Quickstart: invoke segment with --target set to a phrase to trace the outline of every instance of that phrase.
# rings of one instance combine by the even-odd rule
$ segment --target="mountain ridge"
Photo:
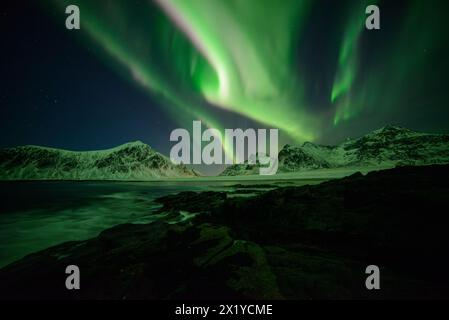
[[[19,146],[0,150],[0,180],[148,180],[171,177],[191,177],[198,176],[197,172],[182,165],[175,165],[166,157],[141,141],[133,141],[111,148],[103,150],[77,151],[31,145]]]
[[[349,167],[384,166],[442,164],[449,163],[449,134],[433,134],[417,132],[400,126],[387,125],[355,139],[347,139],[339,144],[334,146],[316,144],[311,142],[305,142],[301,145],[297,146],[286,144],[278,154],[279,166],[278,172],[294,172],[307,170]],[[225,176],[234,175],[244,175],[255,174],[255,166],[248,164],[237,164],[227,168],[220,174]]]

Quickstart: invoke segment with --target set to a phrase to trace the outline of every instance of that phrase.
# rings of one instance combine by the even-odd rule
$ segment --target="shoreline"
[[[176,182],[216,182],[239,181],[251,182],[266,181],[274,182],[279,181],[312,180],[310,181],[337,179],[351,175],[357,172],[364,174],[374,171],[376,171],[392,169],[394,167],[388,166],[375,166],[371,167],[353,167],[343,168],[321,169],[293,172],[285,172],[270,176],[262,175],[219,176],[182,177],[178,178],[169,178],[142,180],[136,179],[52,179],[8,179],[6,180],[0,179],[0,183],[7,182],[114,182],[153,183]]]

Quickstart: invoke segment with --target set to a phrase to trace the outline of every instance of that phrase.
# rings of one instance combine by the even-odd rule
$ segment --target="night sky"
[[[135,140],[141,140],[167,155],[172,145],[169,140],[169,133],[177,127],[191,128],[192,120],[202,120],[205,125],[216,128],[280,128],[280,147],[285,143],[301,143],[307,140],[327,144],[337,143],[348,137],[356,137],[388,124],[394,124],[425,132],[449,133],[448,81],[449,69],[449,38],[446,18],[448,11],[447,1],[395,0],[348,1],[250,0],[201,0],[115,1],[61,0],[33,1],[20,0],[1,5],[1,72],[0,147],[32,144],[77,150],[104,149]],[[365,6],[377,3],[381,12],[381,30],[365,30]],[[81,13],[81,30],[66,30],[65,25],[65,7],[70,4],[79,5]]]

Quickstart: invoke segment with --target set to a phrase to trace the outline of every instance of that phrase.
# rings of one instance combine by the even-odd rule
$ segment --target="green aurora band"
[[[386,42],[387,50],[378,50],[373,61],[362,61],[366,64],[365,70],[361,71],[360,46],[361,39],[370,32],[364,33],[365,17],[361,17],[358,13],[363,11],[368,4],[381,4],[386,2],[372,0],[359,2],[350,13],[342,41],[338,59],[338,66],[335,79],[331,93],[331,102],[335,107],[335,114],[333,120],[334,127],[365,112],[372,116],[377,112],[379,117],[394,113],[399,114],[409,113],[413,106],[404,104],[404,100],[412,100],[419,96],[421,100],[426,99],[431,95],[436,96],[441,94],[441,88],[429,88],[437,78],[447,78],[442,73],[437,77],[433,72],[441,73],[448,69],[447,59],[432,61],[437,53],[448,51],[443,47],[447,40],[447,23],[444,16],[443,11],[434,6],[438,2],[414,1],[406,1],[403,16],[398,16],[398,30],[390,38],[376,39],[372,42]],[[439,71],[435,71],[436,63],[442,61]],[[424,79],[432,79],[428,84]]]
[[[331,94],[331,102],[334,103],[338,102],[334,118],[334,125],[337,125],[342,119],[345,120],[349,119],[354,113],[354,104],[351,100],[351,88],[352,88],[357,75],[359,44],[362,32],[365,26],[365,16],[360,14],[370,4],[376,4],[375,1],[360,1],[360,5],[352,9],[350,19],[348,19],[348,24],[345,30],[338,58],[338,67]]]
[[[190,129],[192,120],[202,120],[207,126],[221,129],[223,125],[215,111],[221,109],[240,115],[268,127],[278,128],[294,142],[317,141],[324,130],[330,130],[376,107],[379,114],[391,107],[408,89],[394,91],[394,86],[400,86],[405,81],[411,85],[419,83],[419,70],[424,68],[422,48],[435,49],[445,39],[435,30],[441,27],[444,15],[436,17],[417,0],[408,2],[405,12],[405,18],[401,18],[400,31],[393,34],[379,55],[381,59],[367,63],[363,72],[360,67],[362,58],[360,44],[367,32],[364,27],[366,5],[374,4],[382,5],[383,1],[345,1],[348,8],[340,38],[339,56],[331,57],[335,62],[331,91],[322,93],[329,97],[329,110],[315,110],[305,97],[307,75],[301,72],[301,62],[296,54],[299,46],[308,45],[301,42],[304,27],[308,22],[308,14],[317,1],[279,0],[268,1],[250,0],[158,0],[145,2],[132,6],[126,1],[98,1],[78,0],[77,4],[81,11],[82,31],[88,32],[90,40],[101,46],[111,66],[128,79],[136,83],[153,96],[159,97],[161,103],[180,125]],[[63,10],[71,1],[54,0],[55,5]],[[407,40],[414,31],[416,40],[411,44]],[[430,29],[436,32],[431,36],[426,36]]]

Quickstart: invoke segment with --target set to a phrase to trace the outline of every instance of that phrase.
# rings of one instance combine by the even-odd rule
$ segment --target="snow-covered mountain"
[[[72,151],[36,146],[22,146],[0,150],[0,180],[36,179],[91,180],[144,180],[168,177],[192,177],[198,174],[194,171],[189,169],[182,165],[173,165],[169,159],[142,142],[138,141],[121,145],[112,149],[95,151]]]
[[[336,146],[325,146],[307,142],[300,146],[285,145],[278,155],[279,163],[278,172],[291,172],[314,169],[348,167],[386,166],[405,165],[420,165],[449,163],[449,135],[420,133],[401,127],[389,125],[356,139],[349,139]],[[244,164],[231,166],[224,170],[222,175],[233,175],[256,174],[255,165]]]
[[[234,164],[227,167],[220,175],[223,176],[227,176],[248,175],[252,175],[259,174],[260,170],[259,172],[260,165],[258,160],[259,156],[253,155],[249,157],[253,159],[252,163],[254,163],[253,161],[255,160],[256,164],[251,164],[248,162],[246,162],[242,164]]]

